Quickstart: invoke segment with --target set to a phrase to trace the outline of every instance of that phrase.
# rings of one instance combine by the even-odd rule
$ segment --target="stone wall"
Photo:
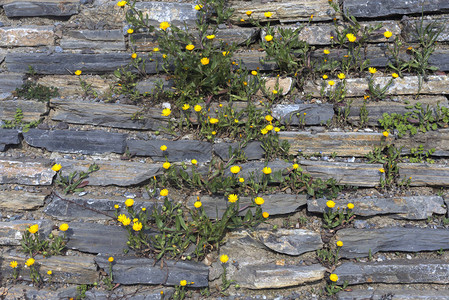
[[[244,178],[268,165],[274,172],[286,170],[296,163],[315,179],[335,179],[337,184],[345,187],[333,200],[342,208],[354,203],[355,222],[330,230],[321,228],[327,200],[287,189],[264,196],[263,210],[271,215],[269,220],[255,228],[229,232],[222,244],[199,262],[185,258],[157,261],[127,253],[127,231],[115,221],[116,205],[124,212],[124,200],[134,198],[137,209],[160,207],[163,198],[150,196],[148,182],[164,173],[162,163],[167,160],[177,166],[195,159],[204,170],[217,160],[225,164],[229,159],[229,147],[238,147],[232,139],[201,140],[190,134],[176,137],[159,133],[171,120],[160,113],[165,104],[136,102],[116,93],[117,79],[112,72],[131,63],[131,47],[124,12],[115,1],[99,0],[33,1],[0,0],[0,122],[15,120],[17,109],[22,109],[23,122],[40,121],[38,127],[30,129],[0,129],[0,294],[7,299],[66,299],[80,295],[80,285],[88,285],[87,299],[160,299],[171,296],[181,279],[190,281],[188,298],[198,297],[207,286],[212,294],[203,299],[331,299],[325,292],[331,272],[339,275],[337,286],[347,282],[349,286],[332,297],[340,299],[449,299],[449,232],[447,226],[449,132],[446,126],[413,135],[400,136],[393,130],[386,138],[378,121],[384,113],[406,114],[418,101],[428,108],[448,107],[449,33],[449,2],[445,0],[340,0],[342,9],[359,19],[362,28],[382,22],[382,27],[369,36],[362,58],[370,60],[370,66],[384,71],[391,59],[386,50],[397,36],[403,43],[402,55],[406,60],[411,54],[407,47],[417,47],[419,40],[415,30],[422,13],[424,26],[435,20],[443,27],[428,62],[439,69],[423,78],[412,72],[395,79],[382,101],[365,101],[368,74],[347,74],[346,97],[352,104],[329,103],[321,98],[321,73],[299,86],[300,78],[281,76],[283,97],[270,106],[271,115],[287,129],[278,133],[280,140],[290,143],[290,162],[266,157],[260,142],[255,140],[243,149],[248,161],[240,165]],[[346,24],[341,14],[333,15],[328,0],[234,1],[227,3],[235,10],[229,22],[216,32],[217,40],[241,45],[234,57],[250,70],[257,70],[268,77],[267,86],[273,88],[277,73],[277,65],[267,60],[259,44],[266,33],[251,25],[246,14],[250,9],[254,18],[262,18],[265,11],[273,12],[272,21],[276,28],[293,28],[308,23],[298,37],[312,46],[311,59],[343,58],[348,51],[331,47],[335,28]],[[42,235],[47,235],[64,222],[69,224],[67,251],[63,256],[35,256],[45,283],[38,287],[30,285],[29,271],[23,265],[28,256],[19,250],[23,232],[31,225],[38,224]],[[435,148],[430,161],[411,162],[405,158],[398,166],[396,182],[408,184],[387,189],[379,187],[385,178],[383,162],[370,163],[367,157],[372,150],[388,143],[402,149],[404,156],[421,144],[425,151]],[[195,3],[165,2],[138,2],[135,7],[146,13],[154,26],[163,21],[193,27],[196,19]],[[89,175],[84,191],[66,196],[56,182],[58,175],[50,168],[56,163],[63,165],[59,175],[67,176],[75,171],[86,171],[94,162],[100,169]],[[164,89],[170,90],[173,83],[156,67],[162,58],[156,55],[146,65],[146,74],[135,85],[140,94],[154,93],[155,81],[162,81]],[[47,102],[20,98],[15,91],[30,80],[45,86],[58,88],[60,94]],[[212,219],[223,215],[227,205],[224,195],[201,194],[202,207]],[[134,32],[137,55],[145,58],[157,44],[155,37],[145,32]],[[343,241],[337,264],[328,266],[318,258],[316,251],[323,248],[334,250],[337,239]],[[198,193],[169,187],[171,201],[192,207]],[[230,256],[226,277],[234,282],[224,296],[220,294],[222,268],[217,256],[222,254]],[[108,291],[100,280],[109,273],[108,256],[113,256],[114,290]],[[9,264],[13,259],[21,265],[21,280],[13,280]],[[83,78],[96,93],[86,96],[75,70],[81,70]],[[374,82],[384,87],[390,80],[390,73],[378,72]],[[360,126],[362,108],[368,112],[366,126]],[[260,92],[253,100],[268,102],[266,95]],[[235,110],[244,109],[245,103],[233,102]],[[221,109],[217,103],[211,102],[211,112]],[[347,115],[344,125],[339,117],[346,109]],[[249,204],[253,200],[242,196],[241,203]],[[159,150],[162,144],[168,146],[167,154]],[[386,30],[393,32],[390,38],[383,36]],[[323,49],[331,49],[329,54],[323,54]],[[50,269],[53,273],[51,277],[45,275]]]

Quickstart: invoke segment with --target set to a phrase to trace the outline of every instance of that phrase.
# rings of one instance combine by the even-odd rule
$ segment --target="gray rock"
[[[197,20],[197,12],[194,8],[196,4],[189,3],[161,2],[153,2],[140,2],[136,3],[135,8],[137,11],[141,11],[143,15],[148,17],[149,24],[159,28],[160,23],[166,21],[174,25],[183,27],[184,25],[191,26],[195,25],[195,21]]]
[[[16,145],[20,144],[19,132],[17,130],[13,129],[0,129],[0,151],[4,151],[7,145]]]
[[[22,191],[11,191],[5,190],[0,192],[0,208],[9,211],[18,212],[22,212],[26,210],[33,210],[38,208],[44,205],[44,201],[47,196],[47,193],[33,193]]]
[[[267,176],[262,171],[265,166],[270,167],[272,171],[270,175],[270,182],[280,182],[283,178],[283,172],[287,169],[292,167],[293,164],[282,161],[274,161],[267,164],[263,162],[257,162],[253,161],[255,162],[250,162],[239,165],[241,167],[241,171],[235,176],[243,177],[247,181],[250,177],[256,181],[262,181],[263,176]],[[229,169],[225,171],[225,176],[233,176]]]
[[[265,152],[261,145],[263,144],[258,141],[248,142],[247,146],[242,149],[244,153],[247,160],[257,160],[263,158]],[[230,157],[229,151],[231,147],[231,154],[236,150],[239,145],[238,143],[219,143],[214,145],[214,153],[218,156],[224,161],[228,161]]]
[[[0,161],[0,184],[11,184],[38,185],[51,185],[56,172],[51,169],[50,161],[42,159],[36,159],[32,160],[28,159],[1,158]]]
[[[40,300],[44,300],[63,299],[73,297],[75,298],[78,293],[75,287],[64,288],[60,288],[56,291],[47,289],[37,289],[34,287],[26,285],[13,285],[8,288],[7,296],[3,299],[8,300],[13,300],[22,298],[29,299]]]
[[[449,183],[448,179],[449,173],[449,167],[445,164],[438,164],[416,163],[398,163],[399,171],[399,182],[404,181],[410,180],[410,186],[447,186]]]
[[[337,207],[346,208],[348,203],[353,203],[354,207],[353,211],[355,215],[363,216],[386,215],[391,215],[391,217],[399,219],[405,219],[422,220],[426,219],[434,214],[446,214],[442,197],[436,196],[412,196],[410,197],[398,197],[388,198],[366,197],[355,199],[340,199],[336,200],[336,207],[332,208],[335,212]],[[308,203],[307,210],[310,212],[323,212],[329,209],[326,205],[327,199],[321,198],[319,199],[308,199]]]
[[[49,151],[55,151],[67,153],[99,154],[100,153],[124,153],[126,146],[126,134],[114,133],[96,130],[91,131],[56,130],[52,131],[32,129],[27,132],[23,133],[24,139],[31,147],[45,148]]]
[[[1,75],[0,73],[0,93],[9,93],[22,86],[24,82],[23,77],[25,77],[21,74],[6,74],[2,73]],[[0,59],[1,62],[3,60],[1,59]]]
[[[114,261],[112,270],[114,279],[114,283],[118,283],[126,285],[141,284],[158,284],[174,286],[179,284],[181,280],[186,280],[194,283],[188,286],[195,287],[205,287],[209,285],[208,278],[209,271],[208,267],[201,263],[197,263],[192,261],[180,261],[164,260],[163,266],[152,259],[132,257],[128,256],[114,256]],[[109,274],[109,264],[107,256],[97,256],[94,261],[105,271]]]
[[[70,30],[65,33],[60,41],[60,45],[65,49],[81,49],[85,48],[103,50],[126,50],[126,46],[125,44],[124,37],[121,30]]]
[[[12,245],[16,246],[20,245],[20,241],[22,240],[23,234],[30,226],[37,224],[39,225],[39,229],[38,233],[40,237],[45,237],[51,232],[51,228],[52,224],[47,220],[14,220],[16,221],[4,222],[0,222],[0,245],[4,246],[7,245]]]
[[[422,25],[425,29],[428,25],[433,24],[437,27],[434,30],[434,31],[442,29],[442,31],[435,40],[439,42],[444,42],[449,41],[449,29],[447,25],[449,20],[448,18],[443,16],[444,17],[438,18],[428,19],[424,19]],[[417,28],[420,28],[420,24],[421,20],[419,19],[411,19],[407,18],[402,20],[403,26],[402,35],[408,43],[418,42],[418,35]]]
[[[155,89],[156,88],[160,86],[162,83],[162,88],[163,90],[167,90],[174,86],[174,82],[171,80],[167,80],[164,78],[151,78],[141,81],[137,82],[136,89],[142,94],[149,93],[153,93]]]
[[[365,299],[376,300],[382,300],[389,296],[387,299],[398,300],[449,300],[449,291],[442,289],[435,290],[427,289],[423,290],[410,287],[407,287],[407,289],[384,288],[366,289],[353,289],[350,291],[342,291],[337,294],[338,300],[361,300]]]
[[[0,46],[4,47],[23,46],[31,47],[36,46],[50,46],[54,45],[54,30],[53,26],[36,26],[30,25],[32,26],[8,27],[4,27],[0,28]]]
[[[410,150],[413,148],[417,149],[418,147],[422,145],[425,152],[430,151],[428,150],[432,149],[436,151],[431,156],[449,156],[449,129],[444,128],[433,131],[429,131],[425,133],[420,132],[412,136],[406,136],[400,139],[395,142],[395,146],[398,148],[402,148],[402,154],[410,154]]]
[[[21,109],[23,116],[22,122],[28,122],[35,121],[41,119],[42,115],[48,112],[48,108],[46,103],[30,100],[7,100],[3,101],[0,101],[0,120],[13,120],[16,113],[17,109]]]
[[[342,229],[337,232],[337,239],[343,241],[344,245],[340,250],[340,257],[348,258],[365,257],[369,255],[369,253],[374,254],[380,251],[396,251],[409,252],[432,251],[443,249],[449,249],[449,232],[445,229],[413,228],[391,227],[376,229]]]
[[[273,107],[272,112],[273,117],[279,120],[283,124],[298,125],[303,122],[306,125],[320,125],[325,124],[333,118],[334,113],[333,104],[289,104],[285,105],[281,104],[278,104]]]
[[[418,259],[414,260],[395,260],[380,262],[374,262],[358,263],[350,262],[344,263],[335,269],[333,273],[339,276],[337,284],[342,284],[346,281],[351,285],[355,284],[370,283],[396,283],[400,284],[415,283],[432,283],[445,284],[449,283],[449,265],[447,261],[443,260],[433,260]]]
[[[49,2],[29,0],[30,1],[12,1],[2,6],[3,7],[8,18],[15,17],[26,17],[49,16],[70,16],[78,13],[80,6],[80,0],[54,1]]]
[[[164,140],[128,140],[127,145],[129,152],[141,156],[149,156],[155,161],[166,161],[166,159],[170,162],[188,161],[195,159],[199,162],[206,162],[212,159],[212,143],[189,140],[170,141]],[[162,145],[167,145],[167,151],[161,151],[160,148]]]
[[[304,253],[317,250],[322,248],[323,244],[320,233],[309,230],[301,229],[280,229],[272,232],[268,231],[264,231],[258,232],[259,239],[263,244],[272,250],[277,252],[286,254],[291,255],[300,255]]]
[[[249,70],[254,70],[271,71],[276,69],[276,63],[273,61],[268,61],[267,57],[265,52],[256,51],[252,50],[252,51],[239,52],[234,54],[235,61],[237,62],[241,61],[241,65],[242,64]]]
[[[100,300],[117,299],[129,297],[131,293],[133,300],[156,300],[167,299],[171,299],[174,293],[174,289],[169,287],[157,288],[151,287],[146,288],[141,286],[137,288],[135,292],[131,292],[120,290],[115,290],[112,292],[104,291],[96,289],[92,289],[86,292],[86,299],[93,300]],[[162,299],[161,293],[163,293],[163,297]]]

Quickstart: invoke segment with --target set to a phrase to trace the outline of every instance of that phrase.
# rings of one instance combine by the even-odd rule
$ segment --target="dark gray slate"
[[[278,104],[273,107],[272,112],[273,117],[281,121],[282,124],[299,125],[301,120],[299,119],[304,120],[305,125],[318,125],[325,124],[333,118],[334,113],[333,104],[290,104],[286,105]],[[304,112],[306,114],[304,117]]]
[[[420,132],[416,134],[411,136],[409,135],[397,140],[394,144],[398,148],[402,148],[402,154],[410,154],[411,148],[418,148],[421,144],[425,152],[429,151],[431,149],[435,150],[432,154],[432,156],[441,156],[445,157],[449,156],[449,128],[443,128],[435,131],[429,131],[424,133]]]
[[[320,233],[314,231],[302,229],[280,229],[275,231],[269,232],[271,231],[258,232],[259,239],[264,245],[274,251],[290,255],[300,255],[304,253],[317,250],[322,248],[323,244]]]
[[[8,288],[7,294],[4,300],[28,299],[39,300],[44,300],[63,299],[72,298],[70,297],[76,298],[77,294],[79,294],[75,286],[66,288],[60,288],[56,291],[47,289],[36,289],[35,287],[26,285],[13,285]]]
[[[186,280],[189,282],[195,282],[190,287],[205,287],[209,285],[208,279],[209,273],[209,268],[204,264],[191,261],[180,261],[164,260],[162,267],[160,262],[158,263],[151,259],[126,256],[114,256],[113,270],[114,283],[118,283],[126,285],[139,284],[158,284],[174,286],[179,284],[181,280]],[[109,264],[107,256],[97,256],[94,261],[105,271],[109,274]]]
[[[108,226],[100,224],[90,223],[81,223],[69,222],[69,228],[66,233],[68,240],[67,247],[78,251],[96,254],[100,253],[106,255],[110,255],[123,254],[123,250],[128,249],[127,243],[128,239],[128,232],[123,226]]]
[[[64,49],[80,49],[87,48],[91,49],[108,50],[126,50],[126,47],[122,30],[115,29],[117,30],[71,30],[64,33],[63,37],[60,41],[60,46]]]
[[[21,74],[0,74],[0,93],[6,93],[11,92],[18,88],[22,86],[24,82],[23,77],[25,77]]]
[[[449,186],[449,168],[447,164],[439,164],[417,163],[398,163],[399,171],[399,181],[406,181],[410,179],[410,186]]]
[[[120,207],[118,213],[124,215],[127,211],[125,207],[123,197],[119,200],[99,199],[87,196],[83,197],[83,198],[66,195],[62,199],[56,196],[54,196],[51,202],[45,208],[44,213],[57,219],[66,221],[81,220],[109,220],[114,219],[114,213],[116,212],[115,205],[119,205]],[[135,200],[133,208],[139,212],[144,206],[148,212],[151,212],[155,203],[152,202],[140,201]]]
[[[7,145],[15,145],[20,144],[20,140],[18,131],[15,129],[0,129],[0,151],[4,151]]]
[[[356,17],[371,18],[398,15],[417,14],[422,13],[437,12],[441,13],[449,11],[449,2],[445,0],[432,0],[428,1],[412,0],[345,0],[343,4],[343,9],[348,13]]]
[[[353,213],[357,215],[362,216],[387,215],[391,215],[391,217],[399,219],[406,219],[423,220],[435,214],[445,214],[447,210],[444,206],[443,198],[438,196],[413,196],[409,197],[398,197],[388,198],[366,197],[354,199],[336,199],[336,206],[332,209],[336,211],[337,207],[346,208],[348,203],[354,203]],[[307,210],[310,212],[323,212],[329,209],[326,205],[327,199],[324,198],[316,199],[309,198],[307,205]]]
[[[86,299],[93,300],[98,300],[121,299],[127,299],[132,295],[132,300],[151,300],[172,299],[174,292],[174,288],[168,287],[155,287],[157,288],[151,287],[147,288],[140,286],[133,292],[127,290],[125,291],[119,289],[112,292],[105,291],[97,289],[92,289],[86,292]],[[163,299],[161,296],[161,292],[163,292]]]
[[[337,231],[337,239],[343,241],[344,245],[340,250],[340,256],[346,258],[365,257],[369,255],[370,249],[372,254],[382,251],[386,251],[395,252],[395,251],[408,252],[433,251],[443,249],[449,249],[449,231],[445,229],[413,228],[391,227],[376,229],[356,229],[350,228]]]
[[[154,92],[156,87],[159,87],[162,82],[162,88],[163,90],[167,90],[174,86],[174,82],[171,80],[167,80],[164,78],[150,78],[142,81],[137,82],[136,89],[142,94],[148,93],[150,94]]]
[[[258,141],[248,142],[247,146],[242,149],[245,155],[246,159],[251,160],[257,160],[263,158],[265,152],[261,145],[263,144]],[[231,155],[236,150],[239,145],[238,143],[219,143],[214,145],[214,153],[218,156],[224,161],[228,161],[230,157],[229,154],[229,148],[231,148]]]
[[[271,195],[264,195],[262,196],[265,201],[261,207],[264,212],[267,212],[271,215],[277,215],[295,212],[298,208],[305,205],[307,200],[307,195],[301,194],[297,195],[293,194],[273,194]],[[225,196],[220,197],[218,196],[213,197],[207,196],[202,196],[200,199],[203,208],[207,216],[212,219],[221,218],[227,208],[228,200]],[[247,197],[239,197],[240,209],[254,203],[253,198]],[[192,196],[188,198],[187,204],[193,209],[193,205],[197,200],[197,196]],[[240,215],[244,216],[248,210],[243,210]],[[251,210],[255,211],[253,207]]]
[[[398,283],[402,284],[413,283],[434,283],[445,284],[449,283],[449,263],[444,260],[432,260],[419,259],[415,260],[395,260],[380,262],[371,262],[359,263],[350,262],[344,263],[335,269],[333,273],[337,274],[339,277],[337,284],[342,284],[346,281],[351,285],[355,284],[370,283]]]
[[[195,159],[199,162],[206,162],[212,160],[212,144],[207,142],[194,141],[190,140],[166,141],[168,140],[128,140],[127,145],[129,152],[141,156],[149,156],[155,161],[166,161],[166,155],[169,162],[189,161]],[[162,145],[167,145],[167,151],[161,151],[160,148]]]
[[[434,24],[436,28],[435,27],[434,31],[442,30],[442,31],[437,38],[436,41],[440,42],[444,42],[449,41],[449,29],[448,25],[449,19],[446,17],[441,18],[435,17],[431,19],[427,19],[423,20],[423,28],[426,28],[429,24]],[[405,41],[410,43],[414,42],[418,42],[418,35],[417,28],[420,28],[420,24],[421,18],[415,19],[411,19],[405,18],[407,19],[402,20],[403,26],[404,26],[401,34],[405,40]]]
[[[337,294],[337,298],[340,300],[364,300],[368,299],[373,300],[397,299],[406,300],[449,300],[449,291],[445,289],[432,290],[430,289],[423,290],[419,289],[415,289],[407,285],[407,289],[382,288],[366,289],[353,289],[350,291],[342,291]]]
[[[18,246],[26,229],[33,225],[38,224],[39,228],[38,234],[42,238],[50,233],[52,228],[52,223],[48,220],[43,219],[41,220],[16,220],[8,222],[0,222],[0,245],[4,246],[7,245],[11,245]]]
[[[34,147],[44,148],[50,151],[55,151],[69,153],[73,153],[94,154],[114,152],[115,153],[124,153],[126,145],[126,134],[114,133],[103,131],[83,131],[61,130],[48,131],[48,130],[31,129],[27,132],[23,133],[25,141],[30,145]]]
[[[5,4],[3,7],[8,18],[9,17],[26,17],[49,16],[70,16],[78,13],[80,6],[80,0],[70,0],[68,1],[51,2],[25,1],[15,1],[11,3]]]
[[[270,71],[275,70],[277,66],[274,61],[269,61],[267,57],[265,52],[255,51],[246,51],[244,52],[240,52],[233,54],[236,62],[242,61],[241,62],[247,69],[252,70]]]

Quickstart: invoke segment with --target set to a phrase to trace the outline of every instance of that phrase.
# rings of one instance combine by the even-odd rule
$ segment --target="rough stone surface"
[[[58,87],[58,92],[61,97],[66,97],[76,95],[84,95],[85,93],[80,84],[78,76],[68,75],[49,75],[41,77],[37,80],[37,83],[49,87]],[[99,75],[89,75],[86,80],[93,90],[97,93],[99,97],[104,96],[111,92],[110,87],[113,83],[113,80],[101,78]],[[89,103],[83,102],[87,105],[93,105],[96,103]],[[54,97],[54,101],[61,100]],[[71,103],[71,101],[67,101],[65,102]],[[53,102],[53,99],[49,100]]]
[[[333,118],[334,113],[333,104],[288,104],[286,105],[282,104],[278,104],[273,106],[272,113],[273,117],[279,120],[283,124],[298,125],[302,123],[306,125],[320,125],[325,124]]]
[[[98,130],[90,131],[57,130],[52,131],[35,129],[32,129],[27,132],[23,133],[24,139],[30,146],[41,148],[44,148],[49,151],[55,151],[69,153],[97,154],[102,153],[107,153],[111,152],[116,153],[124,153],[125,151],[126,143],[125,145],[126,134],[112,133]]]
[[[314,231],[303,229],[280,229],[272,232],[268,231],[258,232],[259,239],[263,244],[272,250],[277,252],[286,254],[291,255],[300,255],[307,252],[316,250],[322,248],[323,244],[320,233]]]
[[[64,299],[72,297],[75,298],[78,293],[75,287],[64,288],[60,288],[56,291],[47,289],[36,289],[35,287],[26,285],[16,285],[14,286],[9,286],[7,290],[7,294],[5,296],[4,300],[14,300],[23,298],[26,299],[40,300],[59,299]]]
[[[374,262],[358,263],[350,262],[344,263],[335,269],[334,273],[338,274],[339,278],[336,284],[342,284],[346,280],[348,284],[375,283],[399,283],[403,284],[412,283],[432,283],[447,284],[449,281],[449,264],[444,260],[432,260],[418,259],[416,260],[395,260],[380,262]]]
[[[4,209],[8,211],[15,211],[13,212],[28,210],[33,210],[38,208],[44,205],[44,201],[47,196],[47,193],[32,193],[24,191],[16,191],[13,190],[9,191],[0,191],[0,209]]]
[[[366,197],[354,199],[340,199],[336,200],[337,207],[341,208],[346,207],[348,203],[353,203],[354,207],[353,211],[355,215],[360,216],[388,215],[394,218],[401,219],[405,219],[422,220],[426,219],[434,214],[446,214],[446,208],[444,208],[444,202],[442,197],[438,196],[412,196],[410,197],[398,197],[388,198]],[[323,198],[317,199],[308,198],[307,208],[309,212],[323,212],[329,209],[326,205],[327,199]],[[336,212],[336,206],[332,209]]]
[[[279,139],[287,141],[290,143],[289,153],[295,155],[300,152],[306,155],[310,155],[316,153],[321,153],[325,155],[330,155],[335,153],[339,156],[351,156],[364,157],[370,152],[372,152],[374,147],[380,147],[382,143],[391,143],[393,139],[392,135],[386,138],[380,133],[344,132],[334,132],[318,133],[290,131],[291,132],[279,132]]]
[[[445,164],[438,164],[416,163],[398,163],[400,177],[398,181],[408,181],[410,178],[410,186],[448,186],[449,184],[448,178],[449,174],[449,167]]]
[[[401,151],[405,154],[409,154],[411,148],[417,148],[422,144],[424,151],[428,151],[433,148],[436,151],[431,156],[449,156],[449,128],[444,128],[436,131],[429,131],[425,133],[420,132],[415,135],[411,136],[404,137],[399,139],[394,143],[397,148],[403,147]]]
[[[270,167],[272,171],[270,175],[270,182],[280,182],[283,176],[282,175],[283,171],[287,169],[292,167],[293,164],[282,161],[274,161],[267,164],[263,162],[257,162],[253,161],[255,162],[251,162],[240,164],[241,170],[236,176],[242,177],[246,180],[250,178],[254,179],[256,181],[262,181],[262,176],[266,176],[262,171],[264,167]],[[229,169],[225,171],[225,176],[233,176]]]
[[[49,161],[41,159],[28,160],[24,159],[20,159],[2,158],[0,161],[0,184],[12,183],[28,185],[51,185],[53,178],[56,173],[55,171],[51,170],[51,165]]]
[[[444,42],[449,41],[449,29],[447,26],[449,19],[443,16],[442,18],[428,19],[424,19],[422,25],[423,29],[432,24],[436,27],[434,31],[443,29],[436,39],[436,41],[440,42]],[[406,41],[410,43],[418,42],[418,34],[417,29],[420,28],[420,19],[405,19],[402,21],[403,25],[402,35]]]
[[[0,73],[0,93],[9,93],[22,86],[24,82],[23,77],[25,77],[21,74],[16,74],[12,73],[6,74],[2,73],[1,75]],[[3,59],[1,53],[0,55],[0,63]],[[5,101],[0,101],[0,105],[1,103]]]
[[[0,245],[4,246],[7,245],[12,245],[16,246],[20,245],[21,240],[24,232],[31,226],[37,224],[39,225],[39,230],[38,232],[40,236],[46,236],[50,233],[51,229],[51,223],[47,220],[15,220],[8,222],[0,222]]]
[[[148,18],[149,24],[154,26],[158,28],[160,23],[165,21],[176,26],[183,27],[185,23],[188,26],[193,26],[197,18],[197,12],[194,8],[195,4],[189,3],[161,2],[156,2],[150,1],[148,2],[138,2],[135,6],[136,10],[141,11],[144,17],[144,18]]]
[[[184,161],[188,161],[195,159],[199,162],[206,162],[212,160],[212,144],[207,142],[194,141],[190,140],[171,141],[163,140],[128,140],[127,145],[129,152],[141,156],[149,156],[155,161],[164,161],[168,160],[169,162]],[[166,151],[159,150],[162,145],[168,146]]]
[[[54,45],[54,34],[53,27],[47,26],[29,26],[25,27],[0,27],[0,47],[25,46],[47,46]]]
[[[174,82],[172,80],[168,80],[164,78],[151,78],[141,81],[137,82],[136,89],[142,94],[148,93],[149,94],[153,93],[157,87],[159,87],[161,83],[162,84],[162,88],[163,90],[167,90],[174,86]],[[160,117],[160,111],[158,111],[159,115]]]
[[[246,52],[241,52],[235,53],[233,57],[234,57],[237,62],[239,61],[249,70],[256,70],[257,68],[264,71],[269,70],[274,70],[276,67],[276,63],[272,61],[268,61],[265,52],[255,51],[244,51]]]
[[[274,91],[272,90],[276,90],[283,95],[287,95],[290,91],[292,87],[293,83],[293,79],[290,77],[280,78],[282,77],[276,78],[270,77],[266,77],[264,78],[265,82],[265,89],[269,95]],[[261,96],[263,95],[260,89],[256,95]],[[277,90],[276,88],[277,85]]]
[[[64,49],[82,49],[86,48],[100,50],[126,50],[123,32],[120,30],[70,30],[64,34],[62,39],[60,41],[60,46]]]
[[[69,0],[61,1],[55,0],[39,1],[31,0],[25,1],[5,0],[7,1],[2,1],[4,10],[8,18],[15,17],[26,17],[49,16],[70,16],[75,14],[79,12],[80,4],[80,0]]]
[[[29,122],[39,120],[48,110],[46,103],[30,100],[6,100],[4,101],[0,101],[0,120],[14,120],[14,116],[16,113],[17,109],[21,109],[23,114],[22,122]]]
[[[449,300],[449,291],[442,289],[435,290],[427,289],[425,290],[413,289],[409,287],[406,289],[390,289],[386,288],[362,289],[354,289],[351,291],[343,291],[338,293],[337,296],[339,300],[360,300],[364,299],[377,300],[382,300],[386,297],[393,297],[389,299],[396,300],[396,299],[407,300]]]
[[[162,268],[160,263],[156,263],[153,259],[141,258],[126,256],[114,256],[115,260],[113,266],[114,283],[118,283],[126,285],[133,284],[158,284],[174,286],[179,284],[180,281],[187,278],[189,282],[194,282],[191,287],[205,287],[209,285],[208,279],[209,273],[208,267],[203,264],[190,261],[177,261],[165,260]],[[107,256],[97,256],[94,261],[105,271],[109,273],[109,264]]]
[[[13,129],[0,129],[0,151],[4,151],[5,150],[7,145],[15,145],[20,144],[19,132],[17,130]]]
[[[443,249],[449,249],[449,232],[445,229],[414,228],[390,227],[376,229],[354,229],[352,228],[339,230],[337,233],[337,239],[343,241],[344,245],[340,250],[340,257],[348,258],[365,257],[369,255],[370,249],[372,255],[380,251],[389,251],[393,252],[397,251],[408,252],[433,251]]]
[[[261,145],[263,144],[258,141],[248,142],[248,145],[241,150],[244,152],[245,156],[248,160],[257,160],[263,158],[265,152]],[[237,149],[239,143],[218,143],[213,146],[214,151],[215,155],[219,156],[223,161],[228,161],[230,157],[229,151],[231,147],[231,153]]]

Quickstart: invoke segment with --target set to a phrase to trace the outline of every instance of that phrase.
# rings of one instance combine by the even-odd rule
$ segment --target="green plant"
[[[389,88],[392,84],[394,79],[390,79],[383,87],[379,84],[375,84],[374,75],[375,74],[377,70],[374,68],[369,68],[371,74],[369,79],[368,86],[368,93],[370,97],[374,100],[384,100],[386,96],[387,92]]]
[[[54,87],[50,87],[44,86],[33,81],[26,81],[20,88],[15,89],[15,94],[20,97],[27,99],[36,99],[40,101],[48,102],[51,97],[55,97],[59,96],[58,88]]]
[[[434,163],[435,161],[429,157],[435,152],[435,148],[432,148],[427,151],[424,150],[424,146],[421,144],[416,148],[411,148],[410,151],[410,156],[406,156],[405,158],[408,158],[411,163],[420,163],[425,162],[430,163]]]
[[[360,124],[359,124],[361,128],[365,127],[367,126],[369,113],[367,109],[366,108],[366,100],[364,100],[363,104],[360,109]]]
[[[392,145],[383,145],[380,147],[375,147],[373,151],[368,154],[367,157],[370,163],[382,163],[383,167],[379,171],[382,175],[380,181],[381,187],[390,187],[394,186],[399,175],[398,163],[402,161],[402,157],[401,153],[402,151],[402,147],[399,149]]]
[[[109,274],[103,278],[103,282],[108,290],[110,291],[114,289],[114,285],[113,280],[114,280],[113,273],[113,264],[114,260],[113,256],[108,258]]]
[[[389,62],[387,66],[394,71],[398,73],[398,74],[401,78],[403,77],[403,73],[402,72],[410,68],[410,60],[405,61],[401,56],[400,53],[403,44],[399,37],[397,36],[396,36],[392,47],[391,48],[389,44],[387,44],[387,52],[390,54],[389,57],[392,62]]]
[[[348,225],[355,217],[355,216],[352,210],[354,206],[351,202],[348,204],[347,208],[341,208],[343,209],[338,208],[334,210],[335,203],[330,199],[326,204],[327,206],[323,215],[323,228],[330,229],[336,228],[336,227]]]
[[[29,129],[37,126],[40,122],[40,120],[38,120],[30,122],[24,122],[23,119],[24,118],[22,110],[23,109],[17,108],[14,116],[14,120],[4,120],[3,123],[2,128],[13,129],[21,129],[23,133],[29,131]]]
[[[81,171],[82,172],[75,171],[71,172],[68,176],[64,176],[60,173],[58,173],[58,177],[56,181],[56,184],[64,189],[65,194],[81,192],[85,190],[83,188],[90,182],[84,180],[92,173],[99,170],[99,167],[95,163],[90,165],[87,172]]]

